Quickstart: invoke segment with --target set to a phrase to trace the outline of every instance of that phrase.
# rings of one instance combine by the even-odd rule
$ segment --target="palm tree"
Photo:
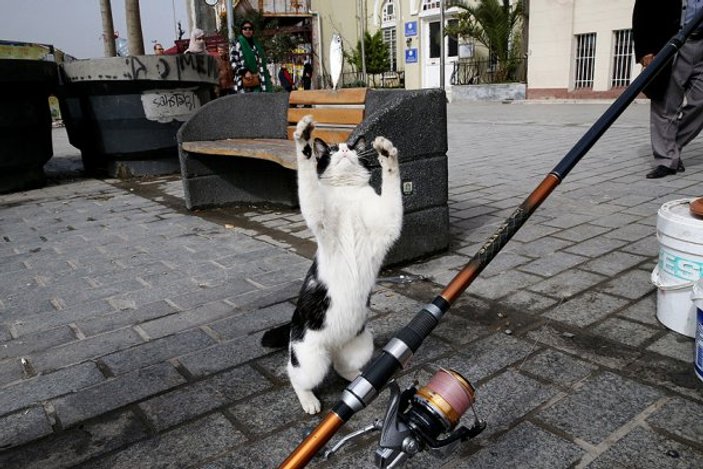
[[[447,8],[456,7],[462,10],[456,16],[456,22],[445,27],[447,34],[465,38],[473,38],[488,49],[491,60],[495,60],[496,66],[494,81],[500,81],[514,80],[522,53],[521,45],[523,9],[523,0],[518,0],[512,7],[509,0],[479,0],[478,4],[474,6],[469,5],[467,1],[455,0],[447,3]]]

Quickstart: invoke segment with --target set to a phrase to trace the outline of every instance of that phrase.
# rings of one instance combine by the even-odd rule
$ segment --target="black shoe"
[[[678,172],[685,172],[685,168],[681,160],[680,159],[678,164],[677,171]]]
[[[658,165],[655,169],[648,173],[647,172],[646,178],[651,179],[661,178],[670,175],[676,174],[677,170],[662,165]]]

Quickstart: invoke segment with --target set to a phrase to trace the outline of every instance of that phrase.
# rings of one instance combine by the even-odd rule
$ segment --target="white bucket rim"
[[[667,291],[682,290],[691,288],[697,282],[691,281],[686,281],[682,283],[676,284],[663,284],[660,280],[660,276],[659,265],[656,265],[653,270],[651,276],[651,282],[654,286],[660,290]],[[703,295],[703,291],[701,294]]]

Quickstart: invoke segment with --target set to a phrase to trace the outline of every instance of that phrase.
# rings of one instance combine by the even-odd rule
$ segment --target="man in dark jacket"
[[[659,178],[674,174],[685,170],[680,158],[681,149],[697,136],[703,126],[703,58],[701,54],[703,47],[703,30],[698,30],[683,46],[669,66],[662,70],[644,91],[651,101],[650,127],[653,155],[662,162],[647,174],[647,178]],[[686,24],[697,10],[703,7],[701,0],[636,0],[633,12],[633,33],[636,60],[644,67],[648,66],[660,50],[679,29],[681,24]],[[684,96],[687,103],[684,107]]]

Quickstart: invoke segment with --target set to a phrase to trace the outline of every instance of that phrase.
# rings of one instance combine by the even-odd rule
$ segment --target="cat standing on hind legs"
[[[317,241],[317,251],[315,259],[304,280],[290,326],[267,331],[261,342],[269,346],[285,346],[285,337],[274,338],[289,331],[289,360],[287,368],[289,379],[305,412],[312,414],[321,411],[320,403],[312,390],[323,381],[331,365],[342,378],[352,381],[373,354],[373,337],[367,326],[368,313],[367,302],[385,255],[401,233],[403,211],[397,150],[386,138],[378,137],[373,141],[373,150],[366,150],[363,138],[351,146],[343,143],[329,147],[323,140],[310,138],[315,125],[311,116],[306,116],[297,125],[295,135],[298,169],[298,194],[302,214]],[[369,184],[370,172],[366,165],[372,155],[377,158],[382,170],[381,195],[377,194]]]

